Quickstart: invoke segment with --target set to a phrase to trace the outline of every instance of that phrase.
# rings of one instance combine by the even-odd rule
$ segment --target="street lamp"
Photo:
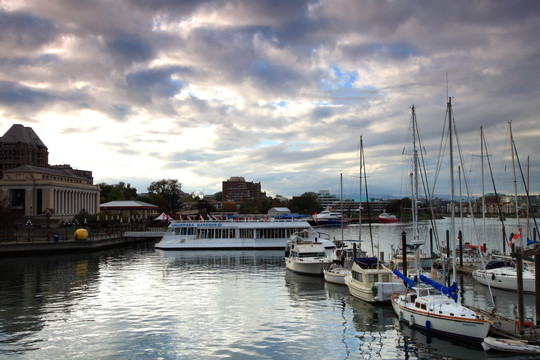
[[[29,219],[26,224],[26,226],[28,230],[28,242],[30,242],[30,233],[32,225],[32,223],[30,219]]]

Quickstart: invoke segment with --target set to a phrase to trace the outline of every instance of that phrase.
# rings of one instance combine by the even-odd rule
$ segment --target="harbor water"
[[[325,283],[323,278],[298,275],[285,270],[284,251],[163,251],[150,248],[124,248],[89,254],[23,257],[0,260],[0,359],[304,359],[474,359],[509,356],[485,353],[479,345],[464,345],[461,341],[431,335],[400,325],[390,305],[373,305],[351,298],[346,287]],[[362,226],[362,249],[371,252],[370,231],[375,249],[389,259],[392,247],[398,248],[402,231],[410,234],[411,224],[397,224]],[[485,309],[492,308],[488,287],[477,284],[469,275],[459,275],[462,303]],[[517,318],[517,299],[515,293],[492,289],[496,307],[503,316]],[[534,320],[534,295],[525,295],[525,318]],[[486,246],[494,248],[501,244],[500,236],[496,235],[496,222],[490,222],[488,227],[494,231]],[[358,225],[351,225],[343,231],[345,239],[358,239]],[[341,239],[341,229],[325,230],[337,239]],[[444,230],[449,221],[439,219],[439,231]],[[465,235],[471,234],[470,220],[466,220]],[[423,237],[429,226],[427,222],[420,227]]]

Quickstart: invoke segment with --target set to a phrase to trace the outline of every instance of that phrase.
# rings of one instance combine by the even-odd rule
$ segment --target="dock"
[[[98,251],[105,249],[124,246],[132,244],[153,244],[160,240],[166,230],[148,230],[144,231],[130,231],[100,234],[99,236],[90,236],[87,240],[65,239],[60,239],[56,236],[50,239],[46,238],[35,239],[30,237],[26,240],[8,241],[4,241],[0,242],[0,257],[20,256],[50,254],[80,253]]]

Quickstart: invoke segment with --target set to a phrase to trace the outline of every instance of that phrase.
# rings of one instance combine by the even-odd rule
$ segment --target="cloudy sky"
[[[210,194],[221,190],[221,182],[232,176],[243,176],[247,181],[260,182],[266,194],[290,196],[323,189],[338,194],[342,172],[344,194],[358,194],[359,138],[363,139],[370,194],[407,195],[408,150],[411,104],[415,107],[431,179],[448,178],[448,170],[436,171],[446,112],[447,94],[452,97],[452,105],[464,161],[463,172],[469,177],[472,191],[478,193],[479,133],[482,125],[499,191],[513,191],[508,135],[510,119],[522,166],[530,155],[531,191],[538,192],[540,131],[540,1],[384,1],[225,0],[221,1],[167,0],[99,0],[85,1],[47,0],[0,0],[0,136],[16,123],[32,127],[49,149],[49,162],[92,171],[96,182],[129,183],[143,193],[152,181],[177,178],[186,192]]]

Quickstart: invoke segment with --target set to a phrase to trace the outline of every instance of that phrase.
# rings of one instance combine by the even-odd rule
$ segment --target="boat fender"
[[[425,329],[428,333],[430,330],[431,326],[431,322],[428,320],[427,319],[425,325]]]
[[[400,321],[403,321],[404,318],[403,313],[404,312],[400,311],[399,318]]]
[[[376,297],[378,293],[378,290],[376,286],[375,285],[374,283],[372,286],[372,293],[374,297]]]
[[[410,315],[410,319],[409,324],[412,326],[416,325],[415,324],[415,320],[413,315]]]
[[[492,281],[494,281],[496,277],[495,274],[492,274]]]

